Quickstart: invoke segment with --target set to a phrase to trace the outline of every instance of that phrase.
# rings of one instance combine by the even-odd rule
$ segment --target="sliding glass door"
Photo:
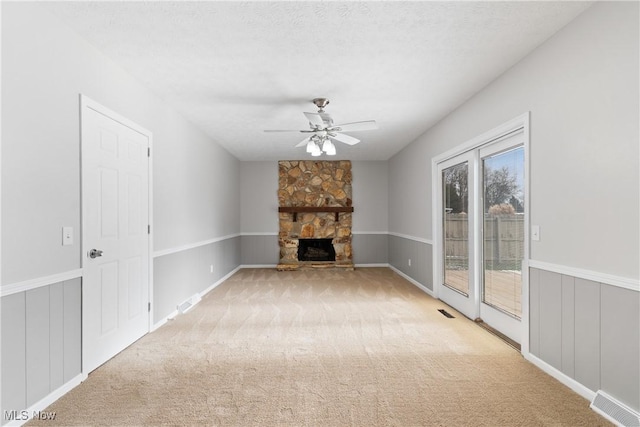
[[[525,246],[525,201],[523,132],[519,131],[438,163],[439,196],[438,218],[440,241],[440,286],[438,290],[438,297],[471,319],[480,320],[520,343],[522,308],[522,264]]]

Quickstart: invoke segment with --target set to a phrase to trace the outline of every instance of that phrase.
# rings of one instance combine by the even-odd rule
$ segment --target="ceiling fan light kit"
[[[376,121],[372,120],[363,121],[334,125],[333,118],[323,110],[331,102],[326,98],[314,98],[312,102],[318,109],[318,113],[303,113],[309,122],[310,130],[265,130],[265,132],[291,132],[310,133],[312,134],[295,146],[296,148],[306,146],[306,152],[315,157],[325,154],[331,156],[336,155],[336,148],[331,140],[341,142],[350,145],[354,145],[360,142],[360,140],[351,136],[347,135],[341,132],[348,131],[357,131],[377,129]]]

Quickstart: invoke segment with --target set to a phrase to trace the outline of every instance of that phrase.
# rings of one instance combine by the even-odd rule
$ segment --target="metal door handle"
[[[102,256],[103,252],[102,250],[92,249],[89,252],[89,257],[93,259]]]

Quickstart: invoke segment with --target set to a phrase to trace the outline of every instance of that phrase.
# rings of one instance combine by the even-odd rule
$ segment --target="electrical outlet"
[[[73,227],[63,226],[62,231],[62,245],[64,246],[73,244]]]
[[[213,273],[214,271],[214,267],[212,263],[210,266],[210,273]]]
[[[408,266],[411,267],[411,259],[408,259]]]

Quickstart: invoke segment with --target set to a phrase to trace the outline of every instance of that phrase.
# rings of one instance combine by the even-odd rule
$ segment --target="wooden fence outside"
[[[489,216],[485,217],[484,235],[484,258],[486,262],[499,266],[508,266],[503,268],[507,268],[511,265],[515,269],[519,269],[524,255],[524,215],[509,215]],[[446,264],[463,263],[468,257],[468,216],[464,214],[447,214],[445,218],[445,232]]]

